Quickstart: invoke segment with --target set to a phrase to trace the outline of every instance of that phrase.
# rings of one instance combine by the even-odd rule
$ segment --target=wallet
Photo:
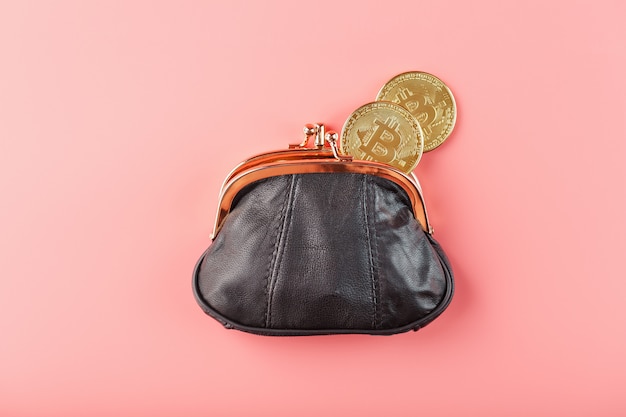
[[[311,148],[306,140],[285,150],[261,154],[246,160],[233,169],[222,185],[211,244],[196,263],[192,283],[195,298],[202,310],[228,328],[263,335],[286,336],[354,333],[378,335],[389,335],[422,328],[440,315],[450,303],[454,287],[452,271],[447,257],[433,236],[419,182],[413,173],[407,174],[385,163],[353,159],[338,152],[335,133],[320,137],[319,131]]]

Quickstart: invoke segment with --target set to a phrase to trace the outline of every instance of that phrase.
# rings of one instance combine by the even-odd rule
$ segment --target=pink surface
[[[317,416],[321,415],[534,416],[626,416],[626,275],[624,267],[626,240],[626,36],[623,1],[538,2],[465,1],[343,2],[148,2],[17,1],[0,3],[0,378],[0,416]],[[457,293],[446,313],[420,332],[390,337],[350,336],[302,338],[266,338],[226,330],[203,313],[193,299],[190,282],[195,261],[208,244],[220,182],[237,162],[255,153],[280,148],[299,138],[302,124],[321,121],[338,131],[352,110],[373,99],[385,80],[407,70],[423,70],[441,77],[455,93],[459,114],[454,135],[436,151],[425,155],[416,171],[422,183],[437,237],[449,254],[456,274]]]

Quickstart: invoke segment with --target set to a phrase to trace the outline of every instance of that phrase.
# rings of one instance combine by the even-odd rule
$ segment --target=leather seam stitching
[[[381,291],[380,269],[379,260],[376,214],[375,210],[371,210],[367,213],[371,213],[369,221],[371,225],[372,237],[371,243],[372,249],[372,278],[374,285],[374,290],[375,296],[378,301],[375,307],[376,311],[375,318],[376,318],[375,329],[379,329],[382,324],[382,319],[383,311],[379,301],[382,300]],[[376,207],[376,195],[368,192],[367,194],[371,200],[370,203],[372,207]],[[374,186],[377,185],[367,176],[368,180],[367,184]]]
[[[286,243],[286,237],[291,221],[293,210],[293,203],[296,175],[292,175],[290,185],[283,206],[283,212],[281,215],[281,226],[278,234],[277,241],[273,257],[273,266],[268,287],[266,321],[266,327],[271,327],[272,321],[272,307],[278,275],[284,254]]]
[[[281,227],[284,223],[284,217],[289,196],[289,192],[286,192],[282,206],[274,231],[275,240],[274,249],[272,252],[268,265],[266,273],[266,280],[264,293],[265,297],[265,305],[263,321],[266,327],[269,327],[269,322],[270,300],[269,301],[270,288],[272,281],[272,277],[275,266],[280,240],[280,236],[282,229]]]
[[[371,286],[372,293],[371,297],[373,304],[372,328],[376,328],[377,318],[377,308],[376,283],[374,273],[374,263],[372,251],[372,244],[370,232],[369,211],[367,205],[367,176],[364,176],[362,181],[363,193],[363,197],[362,201],[365,221],[365,228],[370,270]]]

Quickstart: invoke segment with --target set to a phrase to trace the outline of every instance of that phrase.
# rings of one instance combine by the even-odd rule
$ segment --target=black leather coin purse
[[[419,329],[437,318],[449,304],[453,293],[453,277],[449,262],[441,247],[433,238],[420,187],[416,177],[382,163],[355,160],[339,154],[332,133],[324,136],[331,146],[326,146],[318,131],[315,148],[306,148],[306,141],[287,150],[258,155],[240,164],[228,175],[222,187],[212,243],[199,260],[193,274],[193,288],[196,299],[203,310],[226,327],[263,335],[309,335],[351,333],[386,335]]]

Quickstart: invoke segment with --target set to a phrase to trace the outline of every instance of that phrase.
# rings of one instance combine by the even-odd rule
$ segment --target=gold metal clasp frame
[[[399,185],[407,194],[411,203],[413,213],[425,232],[432,234],[433,230],[429,222],[420,184],[414,174],[407,174],[389,165],[370,161],[354,160],[349,156],[339,154],[336,143],[338,134],[331,132],[325,133],[323,123],[314,125],[306,125],[304,129],[305,139],[299,145],[289,145],[289,149],[267,153],[257,155],[243,162],[233,169],[225,179],[220,192],[218,209],[211,239],[215,239],[231,209],[235,196],[246,186],[256,181],[276,176],[296,174],[319,173],[355,173],[373,175],[387,179]],[[311,148],[306,146],[312,136],[315,136],[315,147]],[[324,147],[324,139],[330,145],[330,149]]]

